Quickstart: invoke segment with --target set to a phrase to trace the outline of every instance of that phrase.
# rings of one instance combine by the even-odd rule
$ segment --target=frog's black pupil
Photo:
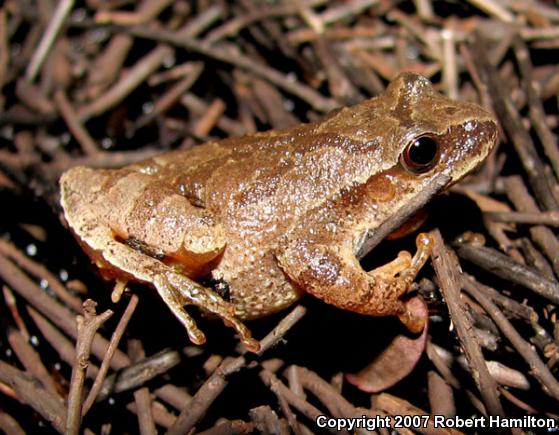
[[[429,165],[437,155],[438,145],[436,141],[432,138],[428,136],[424,136],[416,139],[410,146],[408,152],[408,157],[410,162],[418,166],[423,167]]]

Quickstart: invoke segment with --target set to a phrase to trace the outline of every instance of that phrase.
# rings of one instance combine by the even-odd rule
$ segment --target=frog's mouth
[[[377,228],[363,232],[364,233],[357,242],[354,249],[356,257],[360,260],[364,257],[385,238],[400,227],[428,202],[433,196],[439,193],[446,188],[451,180],[450,176],[444,173],[439,173],[430,180],[419,193],[408,201],[387,220]]]

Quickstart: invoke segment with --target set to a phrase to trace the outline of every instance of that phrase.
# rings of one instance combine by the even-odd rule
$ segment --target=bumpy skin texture
[[[321,121],[292,128],[207,143],[187,151],[170,152],[118,170],[95,170],[77,166],[61,177],[61,201],[68,224],[92,259],[110,276],[123,280],[135,280],[153,284],[178,318],[185,324],[192,340],[201,344],[205,338],[181,306],[192,303],[217,314],[238,331],[243,342],[254,351],[258,346],[240,320],[264,316],[287,307],[306,291],[338,307],[370,315],[397,315],[412,330],[420,330],[423,324],[410,316],[401,298],[428,256],[430,240],[424,236],[418,238],[418,252],[413,259],[406,252],[389,265],[367,273],[360,266],[354,255],[364,232],[373,230],[388,220],[436,176],[445,173],[452,184],[479,165],[497,141],[497,125],[491,114],[475,104],[452,101],[435,92],[427,79],[413,74],[402,74],[380,96],[340,110]],[[401,155],[412,140],[427,134],[439,144],[438,158],[430,170],[419,175],[402,163]],[[225,301],[211,289],[196,283],[203,277],[226,288]]]

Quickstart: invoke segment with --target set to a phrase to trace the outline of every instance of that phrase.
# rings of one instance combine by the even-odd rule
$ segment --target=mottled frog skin
[[[395,261],[366,273],[355,258],[365,234],[371,234],[423,190],[434,177],[444,173],[448,185],[463,177],[481,163],[497,141],[497,126],[492,114],[475,104],[454,101],[438,94],[426,78],[408,72],[395,79],[383,94],[352,107],[344,108],[319,121],[290,128],[210,142],[186,151],[169,152],[120,169],[102,170],[76,166],[61,176],[61,203],[69,226],[85,250],[106,275],[122,282],[133,280],[151,284],[182,323],[194,343],[204,343],[205,337],[183,307],[194,304],[222,318],[227,325],[234,327],[249,350],[257,351],[259,347],[242,321],[271,314],[290,306],[306,292],[343,309],[375,316],[397,315],[412,332],[422,330],[425,321],[412,316],[402,299],[430,252],[431,239],[425,234],[418,236],[418,250],[414,257],[403,251]]]

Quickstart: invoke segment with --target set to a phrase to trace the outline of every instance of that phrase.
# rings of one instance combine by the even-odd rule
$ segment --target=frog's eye
[[[439,145],[436,139],[430,136],[424,135],[426,136],[419,136],[411,141],[404,150],[401,156],[401,161],[406,168],[410,171],[418,174],[427,172],[434,167],[438,160],[439,152]]]

